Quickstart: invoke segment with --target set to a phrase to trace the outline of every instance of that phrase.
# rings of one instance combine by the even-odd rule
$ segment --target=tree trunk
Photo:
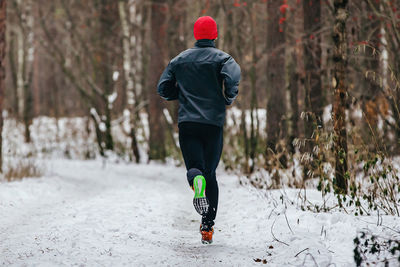
[[[25,107],[24,94],[23,85],[24,87],[24,71],[23,69],[25,57],[24,54],[25,53],[24,46],[24,35],[20,27],[17,31],[17,89],[18,109],[18,113],[19,111],[17,118],[22,119]]]
[[[30,129],[29,128],[32,123],[33,115],[33,91],[32,93],[33,85],[33,81],[34,59],[35,54],[34,35],[34,18],[33,14],[32,9],[33,4],[31,0],[27,0],[25,4],[27,21],[26,26],[27,32],[24,33],[25,45],[24,50],[25,50],[24,54],[26,58],[24,60],[24,83],[23,87],[24,93],[24,108],[23,119],[25,127],[25,142],[30,143],[31,141]]]
[[[165,121],[163,111],[164,106],[160,98],[157,94],[156,88],[160,76],[165,66],[165,60],[167,53],[167,37],[166,33],[167,27],[167,23],[166,23],[168,7],[165,0],[153,0],[151,7],[151,39],[150,56],[151,54],[148,78],[149,102],[148,113],[149,117],[150,137],[149,144],[150,148],[149,155],[149,160],[164,160],[166,156],[165,137]]]
[[[33,62],[35,53],[34,38],[34,17],[32,11],[32,6],[33,4],[31,0],[28,0],[23,3],[20,1],[13,2],[16,9],[20,10],[18,14],[19,28],[17,32],[17,64],[18,62],[17,71],[17,78],[18,112],[19,110],[18,118],[22,119],[24,126],[24,132],[25,142],[29,143],[31,140],[29,128],[32,122],[33,95],[32,92],[33,68]]]
[[[17,75],[15,57],[15,34],[14,32],[10,32],[10,37],[8,53],[9,63],[10,68],[9,69],[9,75],[11,75],[11,79],[13,88],[13,109],[12,111],[15,117],[18,121],[19,116],[18,95]]]
[[[302,25],[303,21],[303,9],[299,9],[288,14],[291,16],[286,19],[290,21],[293,26],[288,29],[286,35],[286,45],[288,48],[286,52],[287,85],[288,97],[289,99],[287,108],[288,124],[288,151],[292,154],[296,153],[296,147],[293,142],[296,138],[300,138],[303,132],[300,128],[303,125],[300,125],[300,103],[304,102],[300,100],[300,69],[305,64],[300,64],[303,60],[303,44],[296,38],[303,33],[303,29]]]
[[[2,142],[3,118],[2,113],[3,115],[3,103],[5,87],[5,63],[4,58],[5,60],[6,46],[6,0],[0,0],[0,173],[2,173],[3,158],[2,149]]]
[[[305,82],[306,94],[305,98],[306,111],[312,113],[315,118],[315,122],[309,121],[306,125],[306,137],[309,138],[316,126],[322,126],[322,118],[323,107],[321,75],[321,5],[320,1],[305,0],[303,1],[304,17],[304,30],[305,34],[304,51]]]
[[[321,73],[321,5],[320,1],[310,0],[303,0],[304,20],[304,31],[305,35],[304,44],[304,61],[305,75],[304,79],[305,95],[305,111],[306,115],[304,124],[305,128],[305,137],[307,141],[305,148],[306,152],[311,155],[313,152],[315,133],[318,129],[318,128],[323,126],[322,116],[323,110],[322,88]],[[309,164],[305,164],[304,171],[304,179],[309,178],[308,175],[310,168],[313,172],[314,168],[312,162]]]
[[[346,193],[348,184],[347,142],[346,119],[345,110],[346,112],[347,90],[346,78],[347,66],[347,48],[346,21],[348,16],[347,7],[348,0],[334,0],[334,19],[333,33],[334,49],[333,60],[334,64],[333,79],[334,97],[333,112],[335,151],[335,181],[334,185],[337,192]]]
[[[168,28],[169,44],[169,57],[172,58],[176,56],[181,52],[186,49],[185,30],[186,21],[187,5],[187,0],[170,0],[171,12]],[[175,127],[177,126],[178,118],[179,101],[171,101],[168,105]]]
[[[279,141],[286,138],[286,105],[285,82],[285,60],[284,56],[285,36],[284,32],[279,23],[280,17],[280,9],[281,1],[267,1],[267,8],[268,19],[267,24],[267,63],[267,93],[268,97],[267,108],[267,156],[273,154],[280,153],[285,151],[285,140],[280,146]],[[279,165],[286,166],[286,160],[283,155],[279,157]],[[268,161],[272,158],[266,160]]]
[[[367,3],[363,3],[362,27],[359,40],[368,42],[369,45],[365,47],[365,53],[362,55],[366,58],[360,62],[362,62],[361,70],[364,72],[358,75],[364,78],[361,79],[362,101],[362,106],[364,118],[363,123],[363,130],[366,134],[367,138],[366,143],[372,151],[376,151],[376,147],[377,143],[372,139],[379,136],[379,131],[377,127],[379,113],[379,98],[380,92],[379,79],[376,80],[370,77],[378,77],[383,73],[380,73],[379,53],[374,53],[374,49],[379,50],[381,23],[379,19],[369,19],[369,15],[373,13],[373,8]],[[379,10],[380,6],[380,2],[372,1],[371,4],[374,5],[374,9]],[[370,74],[366,77],[367,70]]]
[[[297,57],[295,49],[291,53],[290,64],[289,62],[288,68],[289,86],[288,84],[290,95],[290,106],[291,110],[290,123],[290,132],[289,136],[290,152],[295,154],[296,148],[293,144],[294,139],[300,137],[299,124],[299,117],[300,119],[298,97],[299,93],[299,76],[297,68]]]
[[[252,65],[250,69],[251,96],[250,111],[251,124],[250,131],[250,145],[249,154],[250,160],[249,173],[253,173],[255,169],[256,151],[258,143],[258,136],[256,128],[256,123],[258,128],[258,114],[257,107],[258,109],[257,98],[257,69],[256,67],[258,59],[256,46],[257,44],[257,9],[257,5],[253,3],[252,7],[249,13],[251,16],[251,39],[252,61]]]
[[[113,81],[113,71],[112,67],[115,62],[115,55],[112,54],[115,41],[111,42],[109,38],[105,38],[105,36],[115,36],[114,33],[117,30],[115,26],[119,15],[118,2],[110,0],[101,0],[100,13],[99,20],[100,18],[100,27],[101,31],[99,33],[100,51],[99,55],[101,60],[99,62],[103,80],[102,83],[104,93],[105,113],[105,133],[104,141],[106,150],[114,150],[114,143],[111,129],[112,103],[109,103],[108,96],[112,94],[114,90]]]
[[[130,128],[131,147],[133,155],[135,158],[136,163],[140,163],[140,157],[136,135],[137,120],[136,111],[137,113],[136,106],[137,106],[136,102],[137,96],[136,96],[134,80],[133,67],[131,64],[133,57],[132,58],[131,36],[131,32],[129,28],[129,22],[126,10],[126,6],[125,1],[119,1],[119,11],[122,28],[123,36],[123,43],[122,41],[124,51],[123,55],[124,65],[123,63],[125,73],[126,87],[127,104],[130,116],[129,120]]]
[[[90,112],[91,117],[94,123],[96,138],[96,140],[98,144],[100,155],[104,157],[105,155],[103,143],[102,133],[99,126],[99,120],[96,116],[94,112]]]

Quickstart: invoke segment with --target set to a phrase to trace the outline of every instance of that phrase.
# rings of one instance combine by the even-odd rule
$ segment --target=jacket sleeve
[[[178,99],[178,94],[179,90],[176,83],[176,79],[172,69],[171,63],[170,62],[162,74],[158,83],[157,90],[159,95],[166,100],[171,101],[169,100],[174,100]]]
[[[224,88],[225,104],[227,105],[231,105],[233,101],[234,101],[238,94],[238,86],[240,81],[241,75],[241,71],[240,67],[232,57],[230,57],[222,64],[221,74],[224,80]]]

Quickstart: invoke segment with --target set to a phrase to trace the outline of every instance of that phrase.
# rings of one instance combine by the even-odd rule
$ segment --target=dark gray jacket
[[[161,77],[158,84],[158,92],[160,96],[167,100],[174,100],[179,99],[179,110],[178,123],[187,121],[211,124],[219,126],[224,126],[226,105],[230,105],[233,101],[237,97],[241,71],[239,66],[230,55],[216,48],[213,40],[202,39],[197,41],[194,47],[184,51],[171,60]],[[224,91],[222,88],[224,84]]]

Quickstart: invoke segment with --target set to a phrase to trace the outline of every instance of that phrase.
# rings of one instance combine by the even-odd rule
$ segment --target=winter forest
[[[122,266],[400,266],[400,0],[31,0],[0,0],[0,156],[0,266]],[[193,193],[187,183],[185,163],[180,148],[178,125],[179,101],[165,101],[156,93],[159,79],[170,60],[196,43],[192,28],[200,16],[211,16],[217,22],[218,32],[215,46],[232,56],[242,69],[238,96],[232,105],[226,107],[226,118],[223,130],[223,149],[217,172],[219,187],[219,201],[213,244],[205,245],[200,243],[199,226],[201,218],[192,207]]]

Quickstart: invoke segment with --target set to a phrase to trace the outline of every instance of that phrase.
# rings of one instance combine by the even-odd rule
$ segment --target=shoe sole
[[[213,241],[211,240],[209,241],[205,240],[200,241],[203,243],[201,244],[212,244]]]
[[[194,178],[193,182],[193,186],[195,194],[193,200],[193,205],[195,209],[200,215],[204,215],[208,212],[209,204],[208,200],[205,195],[206,181],[204,177],[205,176],[199,175]]]

